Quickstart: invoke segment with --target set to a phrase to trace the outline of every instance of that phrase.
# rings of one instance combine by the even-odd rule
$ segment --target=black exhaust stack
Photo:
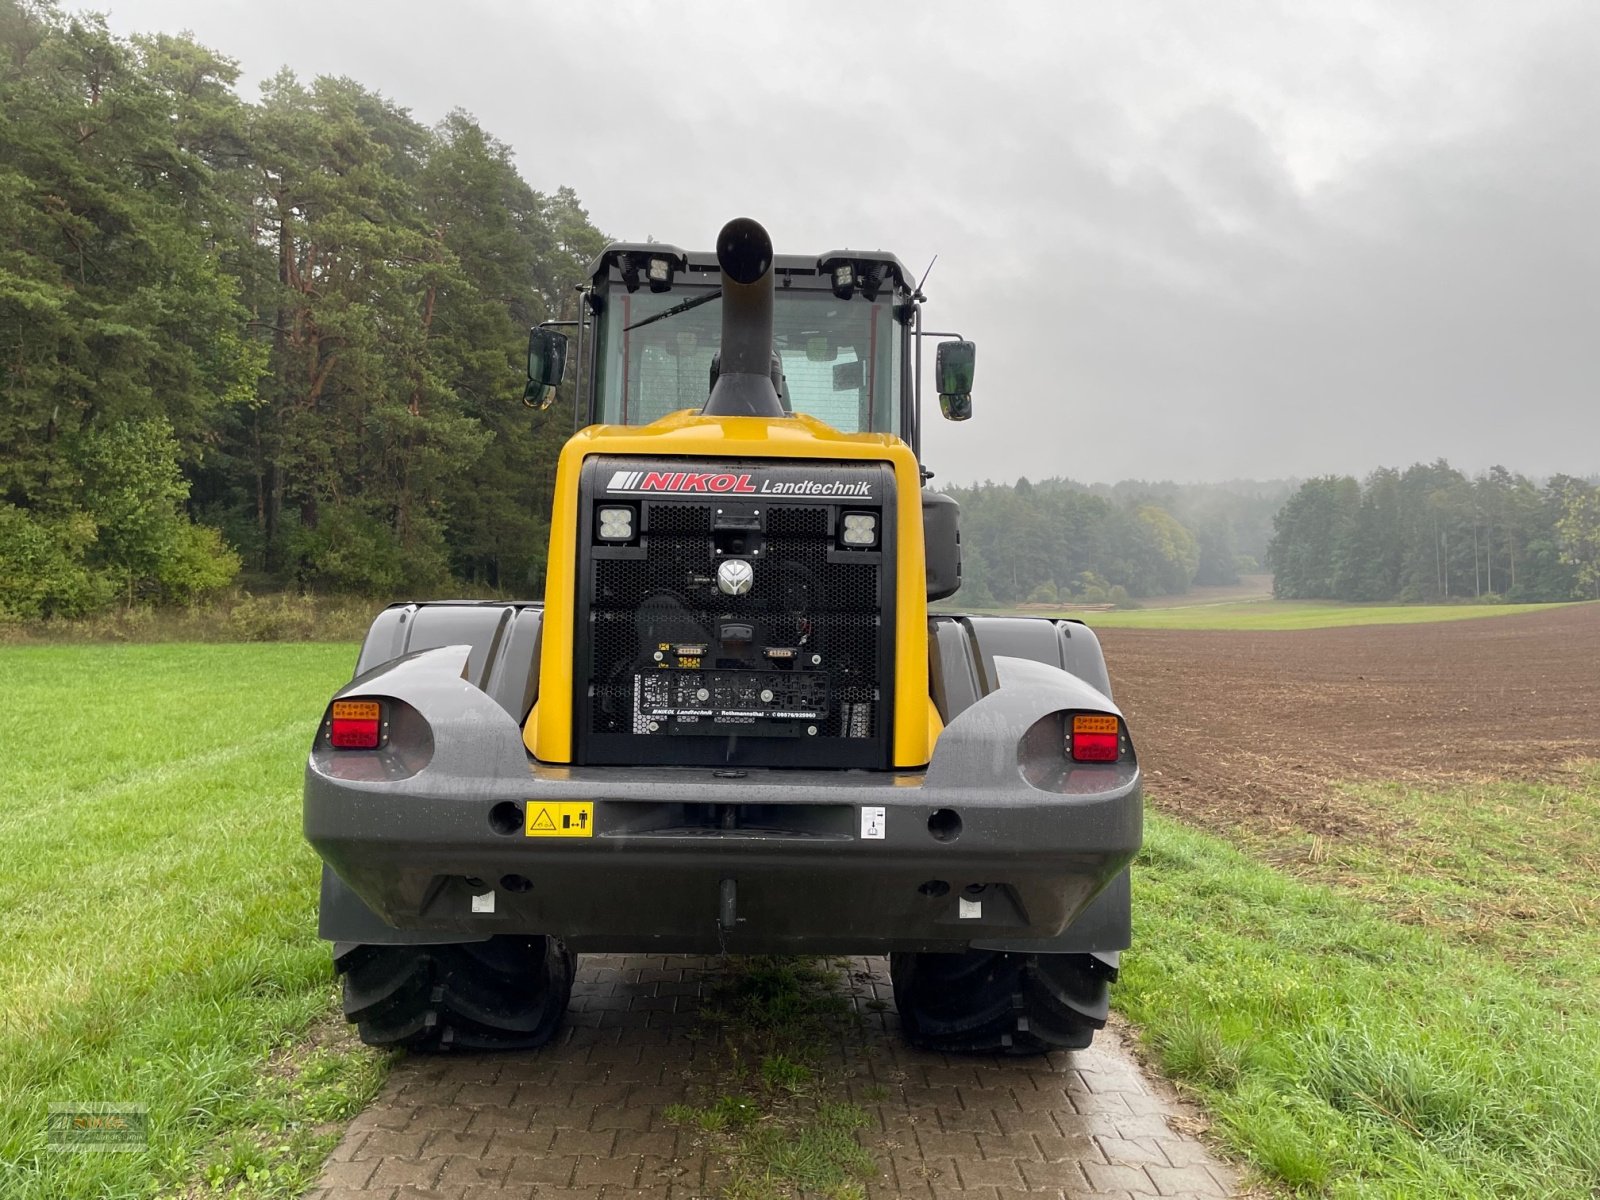
[[[772,240],[764,228],[751,218],[736,218],[724,226],[717,239],[717,258],[722,271],[722,326],[719,371],[702,411],[702,415],[781,417],[786,416],[772,378],[774,273]]]

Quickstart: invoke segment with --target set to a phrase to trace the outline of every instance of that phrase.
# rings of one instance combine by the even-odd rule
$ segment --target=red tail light
[[[329,736],[330,744],[337,749],[376,749],[381,739],[381,708],[377,701],[335,701],[332,706]]]
[[[1117,717],[1108,715],[1078,714],[1072,717],[1069,745],[1069,755],[1076,762],[1115,762],[1120,756],[1120,723]]]

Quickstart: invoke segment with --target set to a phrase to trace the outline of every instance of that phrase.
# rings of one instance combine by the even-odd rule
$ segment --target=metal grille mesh
[[[714,643],[718,620],[750,621],[758,645],[800,647],[799,668],[826,671],[831,678],[833,702],[817,733],[824,737],[874,737],[879,719],[879,564],[829,563],[828,506],[775,504],[767,514],[767,545],[755,564],[753,589],[746,595],[732,598],[718,592],[714,577],[716,561],[708,506],[654,503],[649,508],[644,558],[598,559],[592,563],[593,731],[600,733],[633,731],[634,674],[651,668],[653,653],[661,643]]]

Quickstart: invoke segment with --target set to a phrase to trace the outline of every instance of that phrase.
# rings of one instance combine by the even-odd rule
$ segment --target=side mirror
[[[529,334],[527,369],[528,378],[522,398],[524,404],[541,410],[549,408],[555,399],[555,389],[562,382],[568,345],[567,335],[550,329],[536,326]]]
[[[975,343],[968,341],[948,341],[937,344],[936,374],[942,414],[947,420],[964,421],[971,417],[971,392],[975,369]]]
[[[961,583],[961,547],[959,529],[959,504],[949,496],[924,490],[922,494],[927,599],[931,601],[947,598],[959,590]]]

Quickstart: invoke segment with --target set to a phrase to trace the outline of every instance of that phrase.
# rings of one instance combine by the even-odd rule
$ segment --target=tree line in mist
[[[567,430],[555,412],[540,422],[518,403],[525,329],[553,312],[604,243],[570,190],[541,195],[520,178],[508,149],[459,111],[431,129],[354,80],[277,75],[251,103],[236,94],[234,64],[185,36],[114,37],[97,17],[71,16],[48,4],[0,0],[0,538],[0,615],[78,615],[121,600],[188,601],[236,580],[378,594],[463,580],[526,592],[542,578],[552,453]]]
[[[555,453],[570,428],[570,399],[540,419],[518,404],[524,330],[569,305],[585,265],[605,244],[570,189],[542,195],[520,178],[508,148],[459,111],[431,129],[352,79],[275,76],[254,103],[238,96],[234,63],[185,36],[114,37],[99,18],[67,15],[49,3],[0,1],[0,619],[77,616],[123,602],[188,602],[239,583],[381,596],[469,586],[528,596],[541,591]],[[964,604],[1117,603],[1229,582],[1270,562],[1279,596],[1354,600],[1420,600],[1492,595],[1531,600],[1600,595],[1600,497],[1592,484],[1561,476],[1541,486],[1500,469],[1472,481],[1442,462],[1370,476],[1285,483],[1082,485],[1063,479],[949,488],[963,508]]]
[[[1260,570],[1273,529],[1273,517],[1293,489],[1284,481],[1207,484],[1124,482],[1113,485],[1085,485],[1059,478],[1033,482],[1023,478],[1014,483],[945,488],[962,506],[963,587],[953,603],[959,606],[990,607],[1022,603],[1127,603],[1143,597],[1186,593],[1192,585],[1225,585],[1239,582],[1240,573]]]
[[[1378,469],[1362,483],[1351,477],[1330,476],[1305,481],[1278,514],[1269,553],[1276,595],[1283,598],[1410,602],[1490,597],[1529,602],[1600,598],[1600,488],[1585,480],[1559,474],[1542,485],[1499,466],[1471,479],[1442,460],[1398,470]]]

